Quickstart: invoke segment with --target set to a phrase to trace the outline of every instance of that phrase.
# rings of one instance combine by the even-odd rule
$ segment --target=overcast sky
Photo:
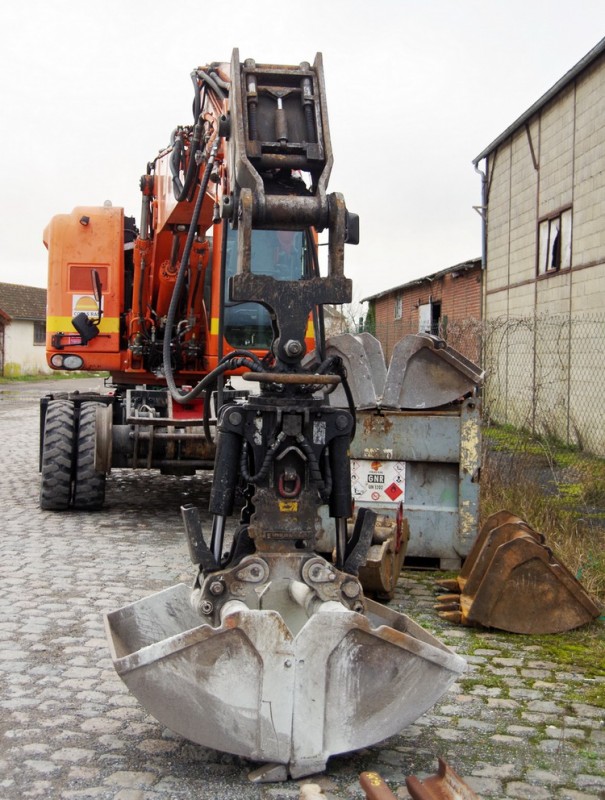
[[[106,0],[97,4],[76,0],[25,0],[1,3],[0,138],[3,159],[0,201],[0,281],[46,286],[46,252],[42,242],[42,230],[54,214],[69,212],[76,205],[101,205],[108,200],[140,219],[139,178],[148,163],[167,142],[174,125],[191,122],[192,67],[229,59],[233,47],[262,63],[298,63],[323,53],[335,164],[328,189],[343,192],[349,209],[360,213],[362,244],[347,248],[345,270],[354,280],[356,299],[480,255],[480,218],[472,206],[480,203],[480,179],[470,162],[605,35],[605,1],[487,0],[253,0],[159,2],[155,0]]]

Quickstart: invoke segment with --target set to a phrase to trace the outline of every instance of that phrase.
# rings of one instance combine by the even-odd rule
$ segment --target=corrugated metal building
[[[484,282],[483,315],[487,325],[498,325],[500,332],[488,369],[490,413],[499,420],[540,431],[548,430],[569,443],[583,444],[599,428],[601,441],[595,442],[597,451],[605,453],[605,429],[602,424],[602,398],[605,387],[605,359],[597,354],[604,350],[605,304],[605,37],[555,84],[473,160],[482,174],[484,230]]]

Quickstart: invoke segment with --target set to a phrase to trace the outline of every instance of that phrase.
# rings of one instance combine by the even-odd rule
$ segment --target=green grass
[[[480,515],[482,523],[491,514],[503,508],[513,512],[546,537],[546,541],[558,557],[582,583],[589,593],[600,603],[605,603],[605,459],[596,457],[550,439],[538,437],[508,425],[498,426],[492,425],[484,429],[484,454],[481,481],[481,504]]]

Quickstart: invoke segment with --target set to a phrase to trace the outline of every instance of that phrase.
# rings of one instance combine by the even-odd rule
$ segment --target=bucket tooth
[[[459,613],[447,609],[447,596],[440,597],[442,604],[438,609],[443,618],[469,625],[479,625],[517,633],[536,634],[564,632],[588,623],[599,614],[599,609],[576,579],[556,557],[546,544],[543,536],[518,517],[507,512],[499,512],[486,521],[458,578],[461,592],[459,596]]]
[[[443,619],[454,624],[460,624],[467,625],[468,623],[464,618],[460,610],[452,610],[450,611],[442,611],[438,612],[439,616]]]
[[[457,602],[441,603],[435,604],[434,607],[438,612],[453,611],[460,610],[460,601],[458,600]]]
[[[450,593],[452,594],[437,595],[436,600],[440,603],[450,603],[454,602],[459,604],[460,598],[460,593]]]
[[[414,800],[479,800],[478,796],[443,759],[438,758],[438,773],[421,780],[414,776],[406,777],[406,786],[410,797]],[[377,772],[361,772],[359,781],[367,800],[396,800],[396,796]]]
[[[436,581],[436,586],[447,591],[451,593],[455,593],[459,594],[461,590],[459,583],[457,579],[441,579]]]
[[[438,769],[437,774],[428,777],[421,781],[414,776],[406,777],[406,786],[412,800],[480,800],[478,796],[443,759],[438,758]]]
[[[182,583],[106,615],[106,625],[114,666],[133,694],[161,723],[196,743],[273,765],[254,780],[281,780],[286,771],[293,779],[323,771],[329,756],[369,746],[398,732],[433,705],[465,668],[465,661],[406,616],[368,600],[366,616],[329,601],[320,607],[294,636],[278,611],[251,610],[239,601],[230,601],[223,610],[220,627],[204,624],[190,605],[190,590]]]
[[[436,586],[450,591],[459,593],[463,591],[467,580],[473,569],[478,558],[484,547],[486,539],[494,529],[504,524],[514,523],[525,524],[523,520],[519,517],[506,510],[502,510],[490,515],[484,523],[465,561],[457,578],[453,579],[436,580]]]

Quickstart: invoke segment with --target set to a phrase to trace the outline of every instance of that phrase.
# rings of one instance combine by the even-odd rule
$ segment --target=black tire
[[[44,429],[41,466],[40,506],[44,510],[64,511],[69,508],[71,499],[74,461],[75,427],[75,409],[71,402],[64,400],[50,402],[47,407]]]
[[[79,425],[77,439],[75,468],[74,477],[73,508],[77,510],[98,510],[103,506],[105,498],[105,473],[97,471],[95,467],[96,433],[96,411],[102,404],[91,402],[83,402],[80,408]]]

